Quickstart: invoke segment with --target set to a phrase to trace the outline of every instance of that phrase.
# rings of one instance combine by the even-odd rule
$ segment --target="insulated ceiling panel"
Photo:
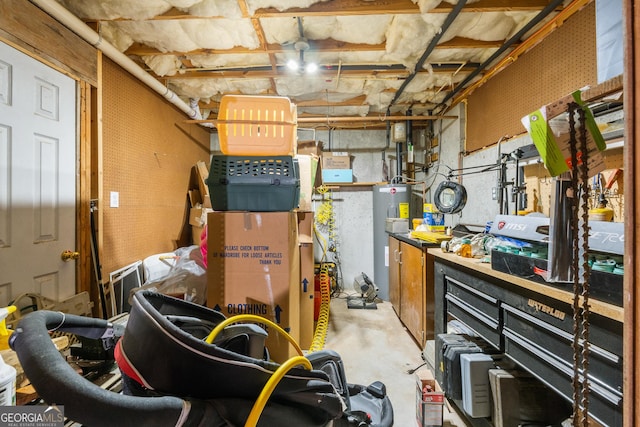
[[[196,100],[205,116],[215,119],[221,96],[225,94],[274,95],[286,96],[299,106],[299,117],[317,117],[325,121],[342,116],[377,118],[385,114],[405,114],[410,108],[414,115],[427,115],[434,111],[443,112],[451,106],[454,95],[478,79],[466,79],[472,73],[480,74],[499,58],[503,57],[570,4],[571,0],[392,0],[381,2],[354,0],[299,1],[295,0],[148,0],[132,2],[128,0],[58,0],[69,11],[99,31],[105,39],[186,101]],[[313,63],[319,68],[313,74],[305,67]],[[294,70],[288,68],[288,62],[298,62]]]

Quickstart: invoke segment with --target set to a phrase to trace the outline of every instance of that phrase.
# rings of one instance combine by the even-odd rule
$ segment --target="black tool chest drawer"
[[[454,264],[440,263],[436,257],[434,269],[434,279],[436,298],[436,334],[445,333],[448,319],[452,317],[461,321],[510,358],[569,400],[573,400],[573,317],[571,305],[538,292],[520,287],[506,281],[476,272]],[[589,360],[588,375],[590,388],[589,407],[590,416],[604,425],[613,426],[622,425],[622,396],[623,378],[622,374],[623,336],[622,323],[591,312],[589,319]]]
[[[544,343],[544,347],[556,358],[572,366],[573,354],[573,322],[572,313],[555,309],[553,317],[542,310],[522,310],[504,302],[500,305],[503,310],[503,329],[506,336],[508,330],[536,343]],[[589,375],[597,381],[610,387],[613,392],[621,393],[623,387],[622,366],[622,325],[616,322],[620,330],[602,328],[607,322],[599,316],[591,315],[589,333]],[[583,348],[582,340],[579,347]]]
[[[474,330],[489,343],[498,349],[502,349],[501,343],[500,326],[499,320],[500,316],[499,300],[475,288],[453,278],[449,276],[445,275],[446,291],[445,298],[447,302],[447,310],[449,314],[466,324]]]
[[[502,294],[502,304],[507,305],[514,309],[528,314],[547,324],[564,331],[571,335],[573,330],[573,313],[571,305],[540,294],[524,291],[520,293],[509,291]],[[623,355],[623,342],[622,338],[623,328],[622,323],[609,319],[597,314],[590,313],[590,342],[612,353],[619,355]]]
[[[522,311],[516,309],[506,304],[501,304],[504,311],[503,334],[505,338],[505,354],[546,383],[569,400],[573,398],[572,380],[574,376],[573,367],[573,339],[571,334]],[[607,426],[621,425],[622,403],[622,357],[590,342],[589,349],[589,363],[588,374],[590,390],[589,407],[591,416]],[[567,319],[572,324],[572,317]]]

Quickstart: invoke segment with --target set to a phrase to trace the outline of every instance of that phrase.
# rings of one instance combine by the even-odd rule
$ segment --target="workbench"
[[[433,257],[433,280],[435,300],[435,334],[447,333],[447,322],[451,319],[459,320],[471,329],[489,345],[521,366],[569,401],[573,400],[573,293],[494,270],[489,264],[473,258],[466,258],[431,247],[427,253]],[[589,333],[589,413],[592,418],[604,425],[615,426],[622,425],[623,355],[623,308],[590,298]],[[440,366],[441,356],[436,348],[436,366]],[[436,380],[442,373],[436,368]]]

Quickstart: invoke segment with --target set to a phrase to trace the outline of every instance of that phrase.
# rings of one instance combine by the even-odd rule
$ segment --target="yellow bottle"
[[[462,239],[461,244],[460,251],[459,255],[463,257],[470,258],[472,257],[471,239]]]
[[[17,307],[12,305],[11,306],[0,308],[0,350],[9,349],[8,339],[13,331],[9,330],[6,325],[6,319],[8,315],[16,311]]]

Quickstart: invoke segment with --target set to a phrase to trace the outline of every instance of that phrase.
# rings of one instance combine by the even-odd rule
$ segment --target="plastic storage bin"
[[[210,171],[207,180],[213,210],[222,211],[238,210],[262,212],[281,211],[289,211],[297,207],[299,202],[300,187],[299,172],[297,160],[291,156],[236,156],[212,155]]]
[[[295,155],[297,128],[297,110],[287,97],[235,95],[226,95],[222,97],[218,117],[217,125],[221,150],[224,154],[242,156],[254,156]]]

